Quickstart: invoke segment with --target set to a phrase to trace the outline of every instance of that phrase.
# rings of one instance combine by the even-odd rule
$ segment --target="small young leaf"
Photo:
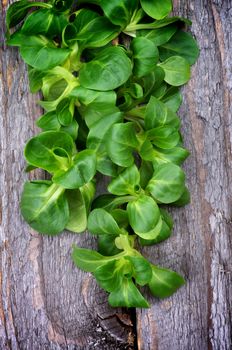
[[[140,189],[140,184],[139,186],[140,180],[140,175],[138,169],[136,165],[132,165],[132,166],[128,168],[121,173],[114,179],[111,182],[108,186],[108,191],[118,196],[128,194],[132,194],[132,195]]]

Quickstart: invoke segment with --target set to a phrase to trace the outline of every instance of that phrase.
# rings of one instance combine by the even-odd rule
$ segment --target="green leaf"
[[[115,240],[116,236],[112,235],[100,235],[98,238],[98,250],[100,254],[107,256],[112,256],[117,254],[121,252],[122,251],[118,249],[115,244]]]
[[[191,200],[189,191],[187,187],[185,187],[185,189],[182,195],[181,196],[176,202],[172,203],[172,205],[179,207],[185,206],[186,205],[190,203],[190,199]]]
[[[58,184],[68,189],[75,189],[80,187],[86,184],[92,180],[96,173],[96,155],[94,151],[86,149],[78,153],[73,160],[73,164],[66,169],[61,170],[55,173],[53,177],[53,181]]]
[[[153,273],[152,279],[149,284],[149,287],[152,294],[157,297],[161,298],[165,298],[170,296],[177,291],[178,287],[179,288],[186,283],[182,276],[173,271],[155,266],[153,264],[152,269],[152,275]]]
[[[174,112],[177,112],[181,105],[182,101],[182,96],[179,90],[179,87],[171,87],[166,90],[165,95],[162,96],[162,102],[164,102],[167,107]]]
[[[38,135],[30,140],[27,144],[25,148],[25,156],[28,163],[35,166],[43,169],[53,173],[69,166],[69,158],[72,154],[74,150],[74,143],[71,137],[67,133],[54,131],[47,131]]]
[[[184,84],[189,80],[191,75],[189,62],[187,62],[185,58],[178,56],[173,56],[158,65],[165,71],[165,81],[169,84],[175,86],[179,86]]]
[[[72,259],[77,267],[78,267],[85,271],[90,272],[95,272],[97,268],[106,264],[108,259],[97,252],[92,250],[81,248],[75,247],[74,245],[72,255]]]
[[[81,49],[88,48],[96,48],[101,47],[106,45],[118,35],[120,31],[120,28],[114,25],[105,17],[101,16],[94,12],[90,10],[86,9],[82,9],[77,15],[72,25],[75,29],[70,32],[69,25],[66,29],[65,36],[65,40],[77,41],[81,48]]]
[[[149,182],[147,188],[155,199],[160,202],[165,204],[172,203],[176,201],[180,198],[183,193],[185,189],[185,175],[182,169],[178,166],[174,164],[170,163],[169,164],[159,165],[155,170],[154,176]]]
[[[105,15],[109,18],[110,21],[116,25],[118,25],[123,28],[124,28],[129,24],[131,19],[134,12],[137,8],[138,4],[138,0],[110,0],[112,1],[105,0],[101,0],[99,4],[103,10]]]
[[[158,61],[159,57],[159,53],[157,48],[155,44],[150,40],[144,37],[137,37],[132,40],[130,47],[133,53],[133,59],[134,63],[133,72],[136,77],[140,78],[150,73],[155,67]]]
[[[121,261],[113,260],[102,266],[98,267],[94,273],[94,275],[97,281],[101,287],[102,288],[108,292],[111,292],[115,290],[122,282],[123,276],[120,270]]]
[[[90,130],[88,136],[87,140],[87,144],[88,148],[94,149],[98,151],[100,146],[105,146],[105,142],[104,142],[107,135],[107,133],[112,126],[113,125],[117,123],[122,122],[123,118],[123,114],[119,110],[115,109],[115,113],[113,110],[112,112],[102,116],[100,115],[96,115],[93,123],[93,119],[92,117],[91,124],[89,123],[90,119],[91,118],[87,118]]]
[[[49,131],[54,130],[59,131],[59,130],[61,126],[60,122],[58,120],[57,115],[55,111],[51,111],[46,113],[36,120],[36,124],[37,126],[45,131]]]
[[[124,277],[122,281],[116,289],[110,293],[109,298],[109,304],[113,307],[139,307],[148,308],[149,304],[144,298],[134,284],[131,278],[128,278]]]
[[[62,232],[66,225],[68,221],[69,217],[69,211],[67,199],[64,192],[63,188],[53,184],[42,182],[29,182],[25,183],[25,184],[20,205],[22,214],[24,218],[29,224],[32,228],[41,233],[45,234],[54,235]]]
[[[162,149],[170,149],[174,147],[178,144],[180,139],[180,135],[178,131],[174,128],[170,126],[166,126],[164,127],[159,127],[152,129],[147,132],[148,137],[154,145]]]
[[[87,210],[85,201],[82,194],[80,190],[79,189],[77,190],[67,190],[66,193],[67,201],[68,199],[69,211],[70,215],[69,216],[69,220],[65,228],[70,231],[77,233],[80,233],[86,230],[87,224]]]
[[[155,201],[150,197],[146,195],[140,195],[137,199],[129,202],[127,206],[128,215],[130,224],[133,229],[137,235],[143,234],[147,233],[155,228],[158,223],[160,219],[160,212],[158,207]]]
[[[144,30],[138,31],[138,35],[142,37],[145,37],[150,40],[157,46],[163,45],[167,43],[172,37],[176,32],[178,28],[176,24],[171,24],[171,25],[164,27],[151,30]]]
[[[133,152],[138,146],[138,141],[136,137],[134,125],[133,123],[119,123],[113,125],[109,131],[107,135],[106,144],[107,151],[109,156],[114,163],[120,166],[124,167],[128,167],[133,165],[134,161]]]
[[[45,74],[44,72],[38,71],[31,67],[28,67],[28,73],[30,90],[32,93],[36,93],[37,92],[42,88],[43,82],[43,78]]]
[[[172,112],[164,103],[153,96],[151,96],[148,104],[147,105],[145,112],[145,119],[144,117],[146,131],[147,130],[155,128],[162,126],[170,125],[170,126],[178,128],[180,124],[180,121],[176,114],[177,113]]]
[[[41,6],[42,7],[50,7],[50,6],[43,3],[33,2],[25,0],[20,0],[22,1],[17,1],[10,5],[7,11],[6,18],[6,22],[8,30],[9,29],[15,26],[21,22],[26,16],[28,13],[30,9],[30,8],[35,7]]]
[[[100,52],[98,56],[93,60],[87,63],[84,63],[81,68],[79,74],[80,84],[86,88],[96,90],[107,91],[112,90],[118,87],[127,81],[130,76],[132,71],[132,67],[131,62],[122,48],[118,47],[109,47]]]
[[[102,235],[106,234],[113,235],[120,235],[121,231],[117,223],[114,219],[111,214],[109,214],[106,210],[102,209],[94,209],[90,214],[88,220],[88,230],[93,234]]]
[[[49,9],[40,9],[30,14],[25,21],[22,27],[22,33],[26,34],[27,35],[46,34],[48,33],[54,17],[54,13]]]
[[[62,64],[68,57],[70,53],[70,50],[65,48],[59,48],[55,46],[53,42],[49,40],[42,36],[27,36],[20,32],[16,32],[8,41],[8,45],[16,46],[20,46],[20,53],[24,61],[30,66],[34,68],[39,71],[44,71],[49,70],[53,68],[58,65]]]
[[[163,1],[157,0],[140,0],[141,5],[144,11],[151,17],[158,20],[161,19],[162,19],[168,15],[171,12],[172,8],[172,1],[170,0],[161,0]]]
[[[157,148],[153,149],[153,153],[151,158],[147,159],[151,161],[153,161],[152,162],[155,168],[158,165],[169,163],[173,163],[180,166],[189,155],[189,151],[183,148],[179,147],[175,147],[172,149],[159,149]],[[143,151],[146,153],[146,150]]]
[[[63,98],[59,103],[56,108],[56,111],[57,117],[61,125],[67,126],[71,124],[73,119],[74,113],[74,103],[68,98]]]
[[[161,60],[163,61],[173,56],[180,56],[186,59],[190,65],[194,64],[199,56],[199,49],[197,44],[195,40],[190,33],[187,33],[183,31],[179,30],[169,41],[163,44],[162,45],[159,49],[160,55]]]
[[[130,261],[133,267],[133,276],[137,284],[143,286],[149,283],[152,277],[152,270],[151,265],[146,259],[141,256],[129,256],[125,258]]]
[[[171,217],[164,209],[160,208],[161,215],[162,221],[162,225],[159,232],[154,239],[145,239],[140,237],[139,241],[142,246],[150,246],[161,242],[165,240],[170,237],[173,226],[173,221]]]
[[[134,194],[140,190],[140,175],[138,169],[135,164],[131,166],[119,174],[116,178],[112,180],[108,186],[108,191],[118,196],[128,194]]]

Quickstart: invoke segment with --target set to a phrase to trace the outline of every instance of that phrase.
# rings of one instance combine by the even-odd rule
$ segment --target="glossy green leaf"
[[[92,180],[96,173],[96,155],[94,151],[86,149],[80,152],[74,157],[72,165],[66,169],[61,170],[55,173],[53,177],[53,181],[58,184],[68,189],[74,189],[79,188]]]
[[[187,62],[185,58],[178,56],[173,56],[158,65],[165,71],[165,81],[169,84],[175,86],[179,86],[185,84],[190,78],[191,73],[190,72],[190,66],[188,62]]]
[[[140,307],[147,308],[149,307],[149,303],[147,302],[134,284],[131,278],[127,278],[125,276],[119,286],[115,290],[110,293],[109,300],[109,304],[114,307]]]
[[[150,197],[146,195],[140,195],[137,199],[129,202],[127,206],[128,215],[130,224],[133,229],[137,235],[143,234],[147,233],[155,228],[158,223],[160,219],[160,212],[158,207],[155,201]]]
[[[150,40],[157,46],[163,45],[167,43],[172,37],[176,32],[178,28],[176,25],[177,24],[171,24],[171,25],[164,27],[151,30],[143,30],[138,32],[138,35],[142,37],[145,37]]]
[[[150,40],[144,37],[138,37],[133,39],[130,46],[131,51],[132,49],[134,66],[133,68],[133,72],[136,77],[140,78],[150,73],[155,67],[158,61],[159,57],[159,53],[157,48],[155,44]]]
[[[91,118],[88,118],[88,122],[90,130],[88,135],[87,144],[88,148],[95,149],[96,153],[100,147],[100,146],[104,145],[105,146],[105,138],[107,137],[107,133],[112,126],[117,123],[120,123],[123,119],[123,115],[119,110],[115,109],[116,110],[111,112],[113,113],[107,113],[107,114],[103,116],[99,115],[95,115],[94,122],[91,119],[91,124],[89,123],[90,119]],[[105,151],[105,147],[104,148]]]
[[[35,166],[43,169],[53,173],[69,166],[69,158],[72,154],[74,150],[74,143],[71,137],[66,133],[62,132],[50,131],[46,131],[36,136],[29,141],[26,146],[25,151],[25,156],[28,163]]]
[[[28,65],[34,68],[39,71],[43,71],[51,69],[58,65],[62,64],[68,57],[70,53],[70,50],[65,48],[57,48],[52,41],[50,41],[44,37],[40,36],[27,36],[20,32],[18,32],[11,36],[12,37],[8,41],[8,45],[16,46],[20,46],[20,52],[23,59]]]
[[[79,74],[80,84],[86,88],[96,90],[107,91],[112,90],[118,87],[127,81],[131,74],[132,70],[132,66],[131,62],[122,48],[118,47],[110,47],[105,49],[93,60],[89,62],[83,64],[81,68]]]
[[[189,155],[189,151],[181,147],[175,147],[172,149],[161,149],[155,148],[154,151],[153,155],[153,159],[148,159],[151,160],[153,162],[154,166],[167,163],[173,163],[177,165],[181,165],[184,161]]]
[[[140,175],[138,169],[136,166],[137,165],[133,165],[122,172],[114,179],[111,182],[108,186],[108,191],[116,195],[134,194],[140,190]]]
[[[69,209],[69,220],[65,228],[70,231],[77,233],[80,233],[86,230],[87,224],[87,212],[86,203],[82,194],[80,190],[78,189],[76,190],[67,190],[66,192],[66,196],[68,201]]]
[[[62,232],[66,225],[68,221],[69,217],[69,209],[67,199],[63,188],[54,184],[52,184],[41,182],[27,182],[24,187],[24,188],[20,205],[22,214],[24,218],[29,224],[32,228],[41,233],[45,234],[54,235]]]
[[[190,199],[191,200],[189,191],[187,187],[185,187],[185,189],[182,195],[181,196],[176,202],[172,203],[172,205],[179,207],[185,206],[186,205],[190,203]]]
[[[64,35],[66,39],[73,41],[77,41],[79,45],[80,45],[82,49],[87,48],[94,48],[101,47],[106,45],[118,35],[120,31],[120,28],[114,25],[105,17],[98,14],[97,13],[87,9],[82,9],[77,15],[74,21],[71,25],[76,29],[71,31],[72,33],[67,33],[67,29],[70,32],[70,28],[66,28]]]
[[[152,279],[149,284],[149,287],[152,294],[157,297],[161,298],[165,298],[170,296],[174,293],[175,293],[178,288],[179,288],[186,283],[182,276],[173,271],[155,266],[152,266]]]
[[[92,250],[81,248],[75,247],[74,245],[72,255],[72,259],[77,267],[78,267],[85,271],[90,272],[95,272],[97,268],[107,263],[107,258],[103,256],[97,252]]]
[[[108,154],[112,161],[116,164],[123,167],[127,167],[131,166],[134,162],[133,152],[138,146],[138,141],[136,137],[134,125],[133,123],[120,123],[112,126],[107,135],[106,144]]]
[[[163,126],[149,130],[147,133],[148,137],[154,145],[162,149],[170,149],[174,147],[178,144],[180,139],[180,135],[178,131],[174,128],[170,126],[166,126],[162,127]]]
[[[151,97],[145,111],[145,116],[144,120],[145,122],[145,126],[147,130],[162,126],[168,125],[172,125],[170,126],[178,128],[180,124],[180,121],[176,114],[177,113],[172,112],[164,103],[153,96],[151,96]]]
[[[105,0],[101,0],[99,3],[103,10],[105,15],[110,19],[110,21],[116,25],[118,25],[123,28],[127,26],[126,25],[130,23],[131,18],[138,5],[138,0],[110,0],[112,1]]]
[[[120,235],[121,231],[117,223],[114,219],[111,214],[109,214],[106,210],[102,209],[94,209],[90,214],[88,220],[88,230],[93,234],[101,235],[105,234],[114,235]]]
[[[94,275],[97,280],[97,281],[101,287],[105,290],[109,292],[111,292],[118,288],[118,285],[122,284],[123,276],[121,272],[120,267],[121,262],[116,260],[113,260],[102,266],[98,267],[94,273]]]
[[[40,9],[30,14],[25,21],[22,27],[22,33],[26,34],[26,35],[47,34],[49,31],[50,27],[52,24],[54,16],[54,13],[49,9]]]
[[[50,6],[43,3],[36,2],[32,2],[27,0],[19,0],[21,1],[17,1],[10,5],[10,6],[7,11],[6,20],[7,27],[8,29],[13,27],[20,23],[26,16],[31,8],[40,6],[43,7],[47,7],[49,8]]]
[[[74,103],[68,98],[63,98],[59,103],[56,108],[56,111],[57,117],[61,125],[66,126],[70,125],[72,122],[74,114]]]
[[[172,9],[172,1],[170,0],[140,0],[141,5],[144,11],[151,17],[155,19],[161,19],[167,16]]]
[[[165,204],[172,203],[176,201],[180,198],[183,193],[185,189],[185,175],[182,169],[178,166],[174,164],[170,163],[169,164],[159,165],[155,170],[154,176],[149,182],[147,188],[155,199],[160,202]]]
[[[161,60],[163,61],[173,56],[180,56],[186,59],[190,65],[194,64],[196,61],[199,55],[199,49],[197,44],[195,40],[190,33],[187,33],[183,31],[179,30],[169,41],[165,43],[159,48],[160,56]]]
[[[170,237],[172,231],[173,225],[173,221],[171,217],[164,209],[160,208],[161,217],[162,221],[162,225],[159,232],[154,239],[145,239],[140,237],[140,244],[143,246],[148,246],[156,244],[161,242],[165,240]]]

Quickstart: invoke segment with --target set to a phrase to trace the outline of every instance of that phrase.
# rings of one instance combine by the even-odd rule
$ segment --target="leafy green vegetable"
[[[8,46],[18,46],[23,59],[28,66],[30,91],[34,93],[41,92],[42,100],[38,104],[47,111],[35,122],[42,132],[28,141],[25,148],[26,172],[42,169],[49,173],[44,175],[51,180],[26,181],[21,200],[21,213],[32,228],[43,234],[56,235],[65,229],[79,234],[87,229],[98,239],[98,252],[74,246],[72,258],[76,266],[93,274],[99,284],[109,295],[109,304],[114,307],[149,307],[147,300],[143,297],[141,287],[148,286],[154,296],[161,298],[168,297],[184,284],[183,278],[175,272],[151,264],[138,250],[139,246],[150,246],[161,242],[170,237],[174,222],[162,205],[184,206],[190,202],[190,195],[185,183],[185,174],[180,167],[190,153],[183,147],[183,138],[180,131],[181,123],[177,113],[182,101],[180,87],[190,79],[190,66],[196,62],[199,54],[197,43],[191,34],[184,31],[184,27],[192,23],[185,18],[168,16],[172,6],[172,0],[77,0],[51,0],[47,2],[22,0],[9,5],[6,20]],[[103,186],[98,184],[102,174],[110,177]],[[96,187],[98,194],[107,188],[107,192],[94,198]]]

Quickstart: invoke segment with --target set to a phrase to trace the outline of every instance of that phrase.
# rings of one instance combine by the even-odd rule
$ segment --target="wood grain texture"
[[[6,48],[4,44],[4,30],[5,12],[9,2],[1,1],[0,17],[1,29],[0,73],[1,157],[1,207],[3,208],[1,225],[0,276],[0,350],[12,350],[54,350],[67,349],[71,350],[88,349],[128,349],[133,342],[132,323],[130,316],[126,310],[110,308],[107,303],[107,295],[97,286],[95,281],[90,274],[84,273],[77,269],[72,262],[70,256],[71,247],[73,243],[86,247],[94,247],[95,243],[93,239],[86,235],[74,235],[70,233],[65,233],[56,238],[43,237],[32,230],[22,219],[19,212],[19,202],[23,184],[27,177],[24,171],[25,163],[23,156],[23,149],[26,141],[38,131],[35,127],[35,120],[41,113],[40,108],[36,106],[37,96],[33,96],[28,89],[27,71],[22,61],[19,57],[17,49]],[[38,172],[30,176],[44,176]]]
[[[192,155],[185,164],[189,188],[192,195],[192,203],[187,208],[172,210],[175,220],[175,229],[172,238],[156,247],[145,248],[143,253],[155,263],[172,268],[186,276],[187,284],[176,295],[163,301],[151,301],[153,305],[150,310],[137,311],[138,350],[204,350],[208,349],[221,350],[227,350],[232,349],[232,226],[231,214],[232,209],[232,156],[231,152],[232,132],[231,99],[231,85],[232,81],[231,62],[232,24],[231,20],[232,10],[232,3],[228,0],[217,1],[191,0],[174,2],[175,13],[189,17],[193,23],[191,30],[196,37],[200,46],[201,52],[200,58],[192,71],[192,79],[183,92],[184,100],[180,113],[183,123],[183,132],[186,146],[190,149]]]
[[[54,239],[40,236],[29,228],[20,217],[18,204],[23,183],[27,177],[24,171],[23,147],[27,139],[37,132],[34,122],[41,112],[36,105],[37,97],[29,93],[26,69],[16,50],[4,46],[4,21],[6,9],[10,1],[0,0],[0,36],[1,40],[0,59],[0,86],[1,194],[0,208],[4,208],[1,218],[0,255],[0,350],[29,350],[93,350],[116,349],[163,350],[228,350],[232,348],[232,239],[231,235],[232,169],[231,145],[232,141],[232,124],[230,106],[232,76],[230,62],[232,25],[231,21],[232,7],[230,0],[190,0],[174,2],[175,12],[193,20],[192,31],[197,38],[201,49],[200,59],[192,70],[193,78],[183,91],[184,101],[180,111],[186,145],[192,153],[185,166],[190,190],[192,194],[192,203],[187,208],[171,210],[175,219],[175,229],[172,238],[160,245],[144,249],[144,254],[154,263],[171,268],[183,274],[188,282],[174,297],[162,301],[150,299],[152,306],[150,310],[137,310],[137,344],[133,344],[134,340],[132,319],[127,310],[111,309],[107,304],[106,294],[98,288],[90,274],[83,273],[74,267],[70,258],[70,248],[73,242],[85,247],[95,247],[95,241],[87,235],[79,236],[66,233]],[[35,176],[44,176],[37,172]]]

